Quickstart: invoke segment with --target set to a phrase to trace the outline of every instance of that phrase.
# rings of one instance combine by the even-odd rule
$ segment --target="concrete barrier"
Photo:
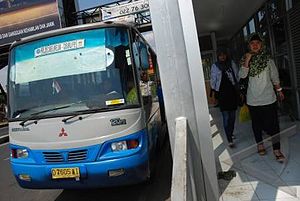
[[[211,200],[207,198],[207,194],[205,192],[205,180],[204,182],[205,172],[203,166],[202,160],[200,156],[200,152],[192,135],[191,136],[189,125],[186,117],[180,117],[175,119],[176,125],[176,129],[174,149],[173,162],[171,196],[171,201],[214,201],[218,199]]]
[[[171,196],[171,200],[174,201],[187,201],[187,147],[187,119],[184,117],[180,117],[176,119],[176,131],[175,142],[173,158],[173,172],[172,179]]]

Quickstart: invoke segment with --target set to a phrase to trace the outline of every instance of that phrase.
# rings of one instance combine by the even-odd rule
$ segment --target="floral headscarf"
[[[264,71],[267,66],[268,62],[270,58],[270,55],[266,53],[265,47],[264,43],[263,38],[260,34],[256,33],[252,33],[249,37],[248,42],[249,44],[253,37],[259,37],[259,38],[262,42],[262,47],[260,51],[256,54],[252,55],[251,59],[249,63],[249,76],[254,77]],[[245,54],[239,63],[243,66],[245,62]]]

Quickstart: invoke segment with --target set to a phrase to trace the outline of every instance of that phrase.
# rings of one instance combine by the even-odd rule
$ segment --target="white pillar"
[[[201,200],[212,201],[219,200],[218,186],[211,133],[210,128],[208,107],[205,89],[205,84],[195,21],[192,0],[150,0],[150,9],[158,59],[163,90],[172,152],[174,151],[175,121],[176,117],[186,117],[188,121],[188,125],[189,129],[188,133],[190,142],[188,143],[190,154],[189,168],[188,172],[194,185],[188,187],[187,191],[196,191],[197,201],[203,201]]]

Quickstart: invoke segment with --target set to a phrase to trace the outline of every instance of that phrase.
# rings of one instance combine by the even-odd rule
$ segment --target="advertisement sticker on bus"
[[[124,104],[125,102],[125,100],[123,99],[113,99],[115,100],[110,100],[106,101],[106,104],[107,106],[111,105]]]
[[[84,39],[80,39],[78,40],[66,41],[66,42],[54,44],[46,46],[45,46],[35,49],[35,57],[43,56],[46,55],[61,52],[71,50],[79,49],[84,47]]]

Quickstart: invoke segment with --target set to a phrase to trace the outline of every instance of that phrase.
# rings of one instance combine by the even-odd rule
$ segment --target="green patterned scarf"
[[[249,76],[254,77],[257,75],[258,75],[263,71],[264,71],[267,66],[268,62],[268,61],[270,57],[265,51],[266,50],[263,50],[259,52],[259,53],[252,56],[249,65]],[[241,60],[241,64],[242,66],[245,62],[245,56],[243,56],[243,58]]]
[[[254,77],[257,75],[258,75],[263,71],[264,71],[268,64],[269,58],[270,60],[270,55],[266,53],[264,42],[262,42],[262,48],[260,52],[256,54],[252,55],[251,59],[249,63],[249,76]],[[240,62],[241,66],[243,66],[245,62],[245,56],[243,56]],[[261,39],[263,40],[263,37],[259,34],[258,34]],[[249,40],[253,35],[254,34],[250,35]],[[253,33],[256,34],[258,33]],[[249,41],[248,42],[249,44]]]

